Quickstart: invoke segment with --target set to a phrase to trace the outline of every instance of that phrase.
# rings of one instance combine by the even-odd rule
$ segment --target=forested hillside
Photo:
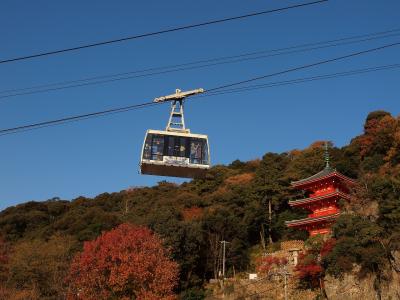
[[[266,153],[261,159],[245,162],[237,160],[227,166],[219,165],[212,168],[204,179],[198,179],[179,185],[162,181],[155,187],[138,187],[118,192],[101,194],[92,199],[80,197],[71,201],[52,199],[41,202],[29,202],[5,209],[0,214],[0,277],[3,293],[26,295],[34,293],[41,299],[61,299],[65,293],[68,283],[66,279],[72,257],[82,249],[83,242],[94,239],[103,232],[123,223],[129,223],[147,226],[163,238],[165,246],[171,249],[172,258],[179,264],[179,284],[176,288],[176,293],[187,299],[201,299],[203,283],[217,276],[221,239],[230,242],[227,252],[227,265],[228,273],[252,270],[251,254],[259,244],[262,234],[267,242],[269,229],[274,243],[290,239],[307,239],[307,233],[286,228],[283,221],[305,217],[306,211],[289,209],[288,200],[302,197],[301,192],[290,188],[290,182],[309,176],[321,170],[324,166],[322,141],[317,141],[306,149],[289,151],[284,153]],[[374,272],[379,274],[394,261],[391,254],[400,248],[400,120],[383,111],[369,113],[364,126],[364,133],[356,137],[344,148],[330,147],[331,165],[347,176],[358,180],[359,185],[353,192],[351,204],[342,203],[345,212],[334,228],[335,243],[322,262],[325,272],[336,276],[348,271],[354,263],[359,264],[363,273]],[[272,226],[269,228],[267,209],[269,199],[272,203]]]

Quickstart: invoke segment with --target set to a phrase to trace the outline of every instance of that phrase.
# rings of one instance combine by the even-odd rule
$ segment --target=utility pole
[[[225,271],[226,255],[226,244],[228,243],[230,243],[224,240],[223,241],[219,241],[222,243],[223,247],[223,267],[222,265],[223,269],[222,272],[223,280],[225,280]]]
[[[265,203],[267,200],[268,197],[268,239],[270,244],[274,243],[273,242],[272,237],[272,228],[271,230],[272,222],[272,207],[271,198],[266,195],[265,195],[263,199],[263,203]]]
[[[288,300],[288,281],[287,279],[290,274],[287,269],[287,265],[285,264],[278,273],[280,275],[284,277],[284,299],[287,300]]]
[[[265,254],[267,250],[266,251],[265,235],[264,225],[262,222],[261,227],[260,236],[261,242],[264,252]]]
[[[287,269],[285,264],[283,273],[284,277],[284,288],[285,300],[288,300],[287,285],[287,276],[288,274]]]
[[[270,273],[268,273],[268,276],[282,276],[284,280],[284,299],[287,300],[288,300],[288,276],[290,276],[291,275],[289,271],[287,270],[287,266],[286,264],[283,266],[281,266],[276,270]]]
[[[226,254],[226,244],[230,242],[223,240],[219,242],[222,244],[223,255],[222,270],[222,282],[223,298],[225,298],[225,272]]]
[[[271,198],[268,198],[269,217],[269,225],[268,229],[269,239],[269,243],[271,244],[273,243],[272,238],[272,234],[271,236],[272,230],[271,228],[272,224],[272,211]]]

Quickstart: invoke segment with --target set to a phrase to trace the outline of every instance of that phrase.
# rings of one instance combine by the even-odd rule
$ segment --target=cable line
[[[254,85],[222,90],[218,92],[218,91],[207,94],[200,95],[195,97],[196,98],[215,96],[234,93],[274,87],[296,84],[307,82],[336,78],[361,74],[379,71],[392,69],[396,69],[400,68],[400,64],[393,64],[391,65],[387,65],[375,67],[359,69],[322,75],[310,77],[306,77],[289,80],[283,81],[273,82],[271,83]]]
[[[56,125],[62,123],[84,119],[91,117],[97,117],[113,113],[118,113],[159,104],[154,102],[145,102],[145,103],[110,109],[86,114],[78,115],[47,121],[10,128],[0,130],[0,135],[13,134],[21,131],[40,128],[45,126]],[[230,90],[222,90],[224,89],[238,85],[263,79],[304,69],[320,65],[361,55],[381,50],[400,45],[400,42],[386,45],[353,53],[346,55],[301,66],[292,68],[286,70],[252,78],[219,86],[207,90],[204,92],[213,94],[218,93],[222,93]],[[399,66],[397,64],[390,66]],[[195,100],[195,97],[190,98]],[[388,68],[388,66],[382,66],[384,67]],[[242,88],[248,88],[247,86]],[[330,75],[335,75],[336,73]]]
[[[383,70],[391,69],[400,68],[400,64],[396,64],[392,65],[389,65],[377,67],[361,69],[356,70],[337,73],[323,75],[305,78],[299,78],[291,80],[270,83],[243,87],[219,91],[208,94],[204,94],[197,96],[192,97],[191,99],[217,96],[225,94],[230,94],[234,93],[250,91],[259,89],[268,88],[287,85],[297,84],[307,82],[341,77],[365,73]],[[32,127],[22,128],[21,130],[2,133],[0,131],[0,136],[5,135],[19,133],[36,129],[58,125],[87,119],[93,117],[100,117],[101,115],[97,115],[83,116],[81,118],[61,120],[57,125],[52,123],[48,124],[41,124],[36,127]],[[125,112],[133,110],[139,108],[134,106],[130,106],[119,110],[114,110],[110,112],[103,114],[106,115]],[[154,105],[158,104],[152,102],[153,106]],[[151,105],[147,105],[142,107],[152,106]]]
[[[259,76],[237,82],[234,82],[227,84],[215,87],[207,90],[209,92],[234,86],[271,77],[288,73],[308,68],[333,62],[365,54],[373,52],[400,45],[400,42],[385,45],[378,47],[365,50],[334,58],[320,61],[318,62],[292,68],[282,71],[277,72],[270,74]]]
[[[90,48],[105,45],[116,43],[153,36],[184,30],[216,24],[231,21],[243,19],[262,15],[272,13],[308,6],[325,2],[329,0],[319,0],[316,1],[298,4],[290,6],[256,12],[243,15],[208,21],[200,23],[188,25],[152,32],[110,40],[73,47],[57,50],[39,53],[35,54],[12,58],[8,59],[0,60],[0,64],[8,63],[18,61],[27,60],[29,59],[58,54]]]
[[[187,66],[195,64],[205,63],[223,60],[238,58],[245,56],[251,56],[253,55],[278,52],[295,49],[331,43],[351,40],[369,37],[373,37],[372,39],[384,38],[393,36],[397,36],[399,34],[400,28],[383,31],[359,35],[345,37],[331,40],[308,43],[281,48],[273,49],[262,50],[234,55],[201,60],[180,64],[170,65],[166,66],[149,68],[145,69],[113,74],[91,77],[75,80],[61,82],[41,85],[34,86],[23,88],[12,89],[0,91],[0,93],[4,93],[21,91],[26,90],[37,88],[42,88],[60,85],[65,84],[70,84],[80,82],[113,77],[132,74],[137,73],[141,73],[151,71],[155,71],[179,67]],[[393,35],[387,35],[392,33],[396,33]],[[379,37],[384,34],[386,36]],[[369,41],[370,39],[366,40],[361,41]]]
[[[391,37],[400,35],[400,29],[387,30],[389,31],[372,33],[350,37],[299,45],[284,48],[245,53],[233,56],[221,57],[168,66],[152,68],[128,72],[99,76],[76,80],[35,86],[25,88],[5,90],[0,91],[0,99],[46,92],[73,88],[107,83],[137,78],[146,77],[181,71],[203,68],[220,65],[229,64],[278,56],[310,51],[339,46],[357,43],[366,42],[373,40]],[[316,47],[303,48],[309,46],[318,46]]]
[[[149,106],[153,106],[159,104],[152,102],[144,103],[117,108],[96,112],[79,115],[72,116],[54,120],[41,122],[17,127],[13,128],[0,130],[0,135],[5,134],[12,132],[29,129],[36,128],[40,128],[44,126],[52,125],[60,123],[64,123],[69,121],[73,121],[83,119],[109,114],[128,111],[137,109]]]

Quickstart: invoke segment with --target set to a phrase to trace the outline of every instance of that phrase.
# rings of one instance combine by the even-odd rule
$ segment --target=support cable
[[[358,43],[367,42],[374,40],[399,36],[400,34],[400,28],[386,31],[342,38],[328,41],[324,41],[298,45],[282,48],[266,50],[244,53],[236,55],[201,60],[180,64],[145,69],[114,74],[97,76],[74,80],[45,84],[22,88],[11,89],[0,91],[0,99],[41,93],[87,86],[98,85],[139,78],[148,77],[165,74],[210,67],[221,65],[244,62],[272,57],[301,53],[334,47]]]
[[[215,96],[234,93],[241,92],[250,91],[260,89],[289,85],[320,80],[323,80],[355,75],[373,72],[385,70],[396,69],[400,68],[400,64],[393,64],[391,65],[387,65],[375,67],[359,69],[347,71],[328,74],[309,77],[298,78],[290,80],[274,82],[264,84],[260,84],[241,87],[236,88],[226,89],[219,91],[214,92],[203,95],[195,96],[200,98],[205,97]]]
[[[78,115],[42,122],[19,126],[0,130],[0,135],[17,133],[23,130],[36,128],[40,128],[44,126],[53,125],[70,121],[75,121],[92,117],[96,117],[113,113],[118,113],[141,108],[158,104],[152,101],[123,107],[110,109],[86,114]],[[318,62],[296,67],[273,73],[244,80],[230,83],[212,88],[205,91],[207,93],[212,93],[217,91],[222,92],[227,88],[263,79],[304,69],[345,59],[381,50],[400,45],[400,42],[390,44],[353,53],[335,58],[324,60]]]
[[[268,10],[260,11],[243,15],[208,21],[200,23],[183,26],[152,32],[110,40],[94,43],[88,44],[67,48],[39,53],[17,57],[6,59],[0,60],[0,64],[8,63],[25,60],[41,57],[53,55],[90,48],[111,44],[124,42],[127,41],[137,39],[169,33],[184,30],[220,23],[237,20],[283,11],[312,5],[316,4],[320,4],[329,0],[317,0],[319,1],[308,2],[280,8]]]
[[[217,90],[223,89],[234,86],[240,85],[251,82],[256,81],[267,78],[292,72],[313,67],[316,66],[325,64],[353,57],[358,56],[365,54],[382,50],[388,48],[400,45],[400,42],[395,42],[397,43],[388,44],[378,47],[365,50],[334,58],[320,61],[315,63],[308,64],[292,68],[286,70],[273,73],[265,75],[255,77],[237,82],[234,82],[227,84],[219,86],[206,90],[206,92],[211,92]]]

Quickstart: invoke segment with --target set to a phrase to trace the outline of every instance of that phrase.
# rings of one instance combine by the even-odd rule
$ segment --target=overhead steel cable
[[[101,79],[104,79],[133,74],[150,72],[176,68],[190,66],[198,64],[222,61],[233,59],[240,58],[262,54],[271,53],[271,56],[276,56],[286,54],[296,53],[295,51],[291,52],[280,52],[284,51],[309,47],[306,49],[301,49],[297,51],[305,51],[319,49],[321,48],[310,48],[314,46],[334,43],[346,41],[350,44],[374,40],[384,38],[396,36],[400,35],[400,28],[390,30],[360,35],[353,36],[331,40],[309,43],[291,46],[282,48],[262,50],[244,53],[236,55],[206,59],[180,64],[149,68],[145,69],[119,73],[85,78],[81,79],[33,86],[24,88],[11,89],[0,91],[0,94],[14,92],[18,92],[28,90],[65,85],[84,82]],[[347,43],[338,43],[340,44],[326,45],[322,47],[322,48],[343,45],[347,45]],[[354,41],[348,41],[350,40],[356,40]]]
[[[255,85],[219,91],[212,93],[201,95],[194,96],[190,99],[198,98],[220,96],[218,95],[228,94],[251,91],[254,90],[267,88],[283,86],[297,84],[308,82],[335,78],[360,74],[384,70],[400,68],[400,64],[394,64],[379,67],[360,69],[356,70],[323,75],[311,77],[303,78],[299,78],[291,80],[276,82],[265,84]],[[84,117],[77,119],[70,119],[62,121],[56,124],[45,124],[40,126],[27,128],[12,132],[4,133],[0,133],[0,136],[4,135],[20,133],[33,130],[40,129],[47,127],[80,121],[85,120],[91,118],[114,114],[119,113],[130,111],[135,109],[144,108],[153,105],[148,105],[140,107],[134,107],[130,106],[123,110],[118,110],[107,113],[103,115],[92,115]],[[158,103],[151,103],[156,105],[160,103]]]
[[[152,106],[162,105],[166,103],[161,103],[147,102],[149,103],[144,103],[136,105],[132,105],[119,108],[115,109],[109,109],[108,111],[104,111],[97,113],[90,113],[83,115],[67,117],[65,118],[56,120],[57,122],[48,121],[34,124],[36,126],[24,126],[16,131],[12,131],[3,133],[0,133],[0,136],[21,133],[53,126],[62,125],[67,123],[71,123],[85,120],[87,119],[110,115],[135,110]]]
[[[46,92],[73,88],[94,85],[102,84],[124,80],[158,75],[181,71],[197,69],[226,64],[229,64],[283,55],[305,52],[338,46],[347,45],[396,36],[400,36],[400,29],[396,29],[387,31],[367,34],[327,41],[305,44],[278,49],[266,50],[230,56],[197,61],[188,63],[134,71],[94,77],[70,81],[34,86],[25,88],[5,90],[0,91],[0,99]],[[323,45],[321,46],[304,48],[307,45]],[[256,54],[259,56],[254,56]]]
[[[329,0],[319,0],[317,1],[309,2],[273,9],[260,11],[238,16],[231,17],[209,21],[172,28],[130,36],[116,39],[93,43],[62,49],[34,54],[12,58],[0,60],[0,64],[8,63],[13,62],[31,59],[41,57],[53,55],[95,47],[111,44],[124,42],[126,41],[148,37],[184,30],[200,27],[208,26],[210,25],[253,17],[267,14],[272,13],[284,11],[292,9],[297,8],[323,3]]]
[[[346,55],[330,59],[324,60],[318,62],[300,66],[277,72],[265,75],[255,77],[237,82],[234,82],[227,84],[219,86],[206,90],[207,92],[211,92],[217,90],[223,89],[234,86],[240,85],[251,82],[271,77],[281,75],[292,72],[313,67],[316,66],[325,64],[345,59],[365,54],[382,50],[388,48],[400,45],[400,41],[395,43],[389,44],[378,47],[360,51]]]
[[[192,97],[198,98],[214,96],[254,90],[267,88],[274,87],[296,84],[313,81],[330,79],[361,74],[368,73],[385,70],[396,69],[400,69],[400,64],[393,64],[389,65],[358,69],[347,71],[321,75],[309,77],[298,78],[290,80],[274,82],[263,84],[254,85],[222,90],[205,94],[197,95]]]
[[[96,112],[66,117],[59,119],[48,121],[41,122],[17,127],[13,128],[0,130],[0,135],[6,134],[10,132],[29,130],[29,129],[45,127],[56,124],[61,124],[67,122],[79,120],[94,117],[127,111],[142,108],[149,106],[153,106],[159,104],[154,102],[147,102],[144,103],[126,106],[123,107],[110,109]]]
[[[96,112],[73,116],[47,121],[14,127],[0,130],[0,135],[12,134],[17,133],[23,130],[29,130],[35,128],[40,128],[44,126],[55,125],[70,121],[74,121],[91,117],[97,117],[113,113],[117,113],[136,109],[158,104],[154,102],[146,102],[144,103],[138,104],[117,108],[110,109]],[[205,93],[213,93],[216,91],[222,90],[231,87],[263,79],[304,69],[345,59],[381,50],[400,45],[400,41],[396,43],[390,44],[370,49],[365,50],[334,58],[320,61],[315,63],[305,65],[284,70],[284,71],[277,72],[240,81],[222,85],[206,90]],[[193,96],[192,99],[196,99]]]
[[[396,28],[394,29],[358,35],[351,36],[330,40],[309,43],[305,43],[281,48],[261,50],[234,55],[213,58],[194,61],[192,62],[149,68],[113,74],[103,75],[73,80],[54,83],[38,85],[24,88],[11,89],[0,91],[0,93],[4,93],[15,92],[34,89],[43,88],[61,85],[70,84],[94,80],[126,75],[156,71],[199,64],[231,59],[268,53],[272,53],[320,45],[352,40],[357,39],[362,39],[361,41],[368,41],[371,39],[364,40],[363,38],[373,37],[371,38],[374,39],[383,38],[400,35],[400,28]],[[350,41],[353,42],[361,42],[359,41]]]
[[[231,89],[213,92],[213,93],[198,95],[191,97],[191,100],[198,98],[218,96],[220,95],[227,94],[250,91],[260,89],[275,87],[302,83],[320,80],[329,79],[347,76],[378,71],[391,69],[400,68],[400,64],[392,64],[394,65],[389,65],[377,67],[361,69],[317,76],[312,77],[300,78],[284,81],[274,82],[266,84],[247,86]],[[139,107],[133,105],[131,106],[125,107],[120,110],[113,110],[103,115],[94,114],[90,114],[81,118],[66,119],[61,121],[56,124],[52,123],[48,124],[43,124],[33,127],[21,128],[21,130],[2,133],[0,131],[0,136],[4,135],[20,133],[27,131],[58,125],[63,125],[61,124],[79,121],[87,119],[94,117],[98,117],[102,116],[130,111],[136,109],[143,108],[151,105]],[[150,103],[156,105],[159,103]]]

